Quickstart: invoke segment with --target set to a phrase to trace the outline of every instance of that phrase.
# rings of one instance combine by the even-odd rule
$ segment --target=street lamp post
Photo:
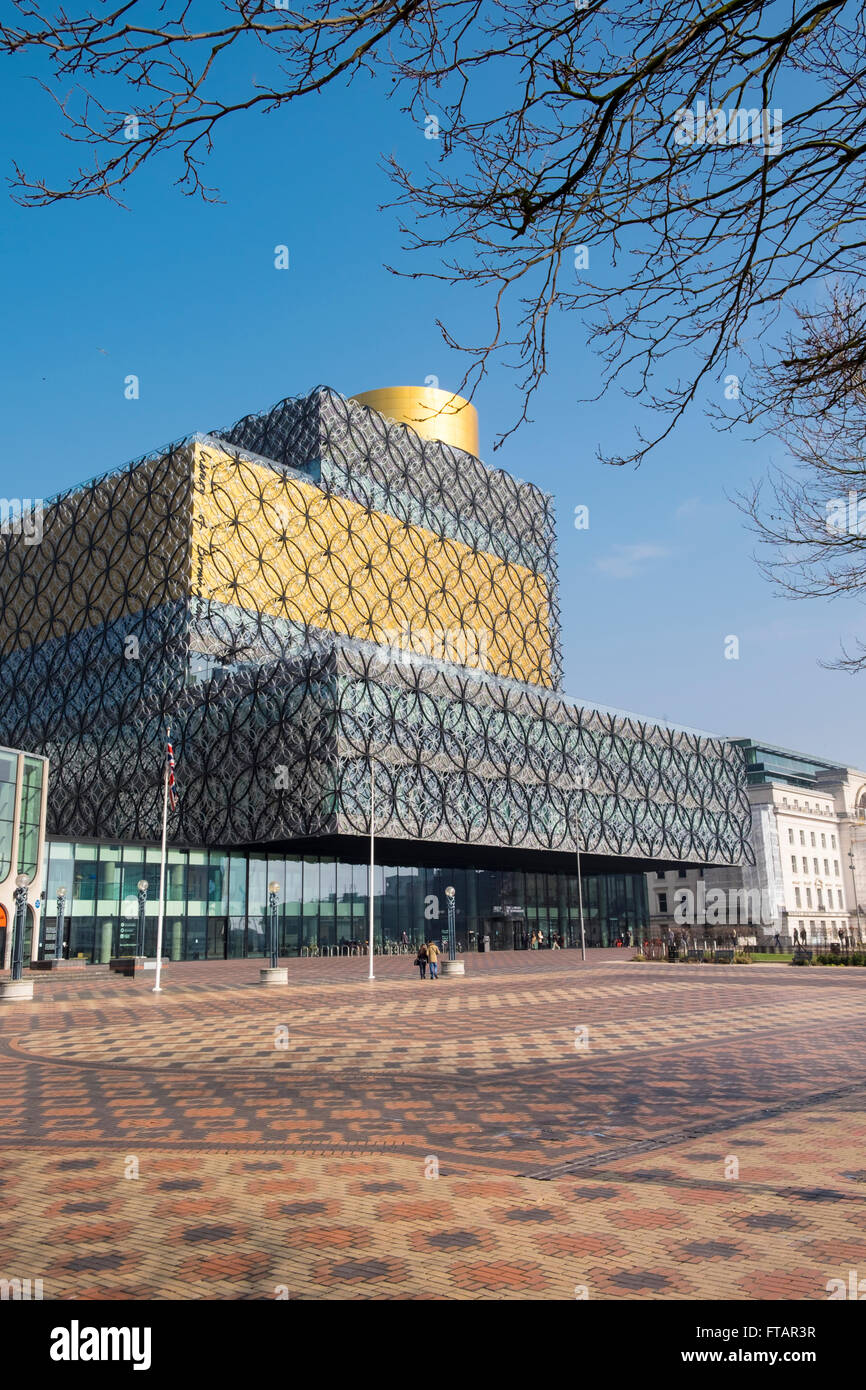
[[[260,969],[260,981],[263,986],[274,986],[288,984],[288,966],[279,966],[277,919],[278,900],[281,886],[277,880],[268,882],[267,932],[269,965]]]
[[[577,865],[577,877],[579,908],[579,918],[581,942],[581,958],[585,963],[586,957],[584,911],[582,889],[581,866],[581,833],[580,810],[578,812],[575,838]],[[586,791],[586,772],[585,765],[580,761],[578,776],[576,780],[577,788],[582,791]]]
[[[28,891],[30,880],[28,875],[21,873],[16,877],[14,894],[15,902],[15,911],[11,978],[13,982],[22,981],[23,967],[23,952],[26,918]]]
[[[33,983],[32,978],[25,981],[23,977],[23,962],[28,892],[30,881],[29,875],[20,873],[15,880],[14,899],[15,903],[12,927],[11,978],[7,980],[0,980],[0,999],[7,1002],[18,1001],[33,1001]]]
[[[455,890],[453,886],[448,886],[445,890],[447,905],[448,943],[448,953],[449,961],[455,961],[457,957],[456,936],[456,919]]]
[[[849,866],[851,871],[856,917],[858,942],[861,934],[860,921],[860,908],[857,894],[857,890],[855,870],[855,860],[853,844],[849,846],[848,856]]]
[[[138,922],[136,952],[136,956],[140,958],[145,956],[145,921],[146,905],[149,885],[147,880],[142,879],[137,883],[138,901]]]
[[[447,886],[445,892],[447,911],[448,950],[448,960],[443,963],[442,970],[443,976],[461,976],[465,974],[465,962],[458,959],[456,936],[456,911],[455,890],[454,886]]]
[[[277,912],[278,895],[280,886],[277,881],[271,881],[268,886],[269,896],[268,902],[269,906],[269,935],[270,965],[271,969],[278,969]]]
[[[372,982],[375,978],[374,971],[374,884],[375,862],[375,765],[373,760],[371,747],[370,762],[370,858],[368,886],[369,890],[369,898],[368,913],[369,917],[368,932],[368,941],[369,963],[368,980]]]
[[[65,922],[65,902],[67,889],[62,885],[57,888],[56,915],[56,934],[54,956],[57,961],[63,959],[63,938]]]

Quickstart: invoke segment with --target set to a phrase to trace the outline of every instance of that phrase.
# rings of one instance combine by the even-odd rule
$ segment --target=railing
[[[366,956],[369,952],[368,942],[359,943],[344,943],[329,945],[314,945],[306,944],[298,948],[298,954],[303,957]],[[414,955],[418,949],[418,943],[387,941],[383,944],[378,943],[374,945],[374,955],[401,956]]]

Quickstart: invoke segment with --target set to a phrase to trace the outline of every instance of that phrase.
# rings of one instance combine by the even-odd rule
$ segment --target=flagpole
[[[164,787],[162,829],[160,872],[155,984],[152,992],[162,992],[160,983],[164,914],[167,826],[169,775],[168,753],[166,749],[164,756]],[[166,732],[167,742],[170,738],[170,725]]]
[[[370,858],[369,881],[369,971],[368,980],[373,981],[375,977],[373,956],[374,950],[374,826],[374,793],[375,785],[373,756],[371,752],[370,763]]]

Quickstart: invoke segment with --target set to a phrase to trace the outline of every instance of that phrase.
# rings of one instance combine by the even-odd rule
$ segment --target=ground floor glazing
[[[169,849],[167,859],[164,954],[175,960],[261,957],[267,953],[268,883],[277,883],[277,925],[280,955],[350,952],[361,947],[368,937],[369,866],[325,855]],[[509,869],[387,864],[376,864],[373,877],[374,943],[380,951],[411,949],[423,940],[447,940],[446,886],[455,888],[457,941],[460,951],[488,949],[532,949],[533,936],[542,948],[580,946],[580,901],[577,872],[533,871],[531,867]],[[65,888],[63,955],[96,963],[135,952],[139,925],[138,881],[148,882],[145,910],[145,954],[155,955],[161,854],[158,847],[52,841],[47,847],[37,957],[55,955],[58,888]],[[581,875],[586,943],[590,946],[635,945],[646,936],[649,921],[646,882],[642,872],[592,872]],[[25,959],[33,954],[27,941]]]

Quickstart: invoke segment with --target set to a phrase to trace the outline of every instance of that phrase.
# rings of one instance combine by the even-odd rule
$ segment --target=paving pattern
[[[370,985],[363,960],[292,960],[287,990],[258,986],[258,962],[171,965],[160,996],[145,982],[91,972],[38,979],[36,1004],[0,1006],[0,1278],[42,1278],[45,1298],[644,1298],[824,1299],[827,1281],[866,1267],[866,971],[632,963],[620,952],[520,954],[467,958],[467,977],[421,982],[407,957],[380,961]]]

